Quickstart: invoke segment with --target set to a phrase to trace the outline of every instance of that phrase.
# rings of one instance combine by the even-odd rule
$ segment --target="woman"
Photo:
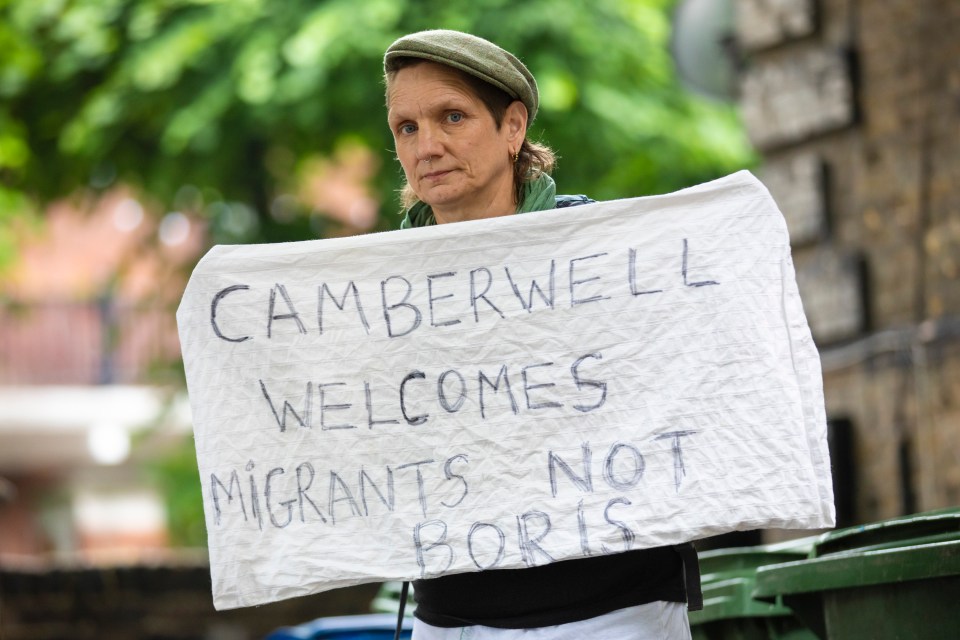
[[[555,161],[551,149],[526,139],[527,128],[537,113],[538,91],[534,77],[517,58],[489,41],[456,31],[432,30],[401,37],[388,48],[384,59],[388,121],[407,182],[402,195],[406,213],[402,228],[459,222],[581,204],[590,200],[582,196],[555,196],[555,184],[549,175]],[[451,575],[414,582],[417,605],[414,638],[418,640],[465,638],[646,638],[690,638],[687,616],[684,560],[696,579],[696,557],[690,544],[565,561],[532,568]]]

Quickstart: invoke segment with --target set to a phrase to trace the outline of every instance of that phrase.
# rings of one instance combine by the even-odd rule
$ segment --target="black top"
[[[456,627],[476,624],[502,628],[530,628],[563,624],[590,618],[623,608],[658,601],[682,602],[686,600],[682,559],[673,546],[563,561],[533,568],[498,570],[450,575],[413,582],[417,608],[414,615],[421,620],[436,627]]]

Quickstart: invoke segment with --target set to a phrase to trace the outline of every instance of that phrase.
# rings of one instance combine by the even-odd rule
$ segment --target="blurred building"
[[[0,556],[34,556],[128,561],[167,546],[167,523],[163,500],[144,475],[142,465],[146,452],[156,452],[159,442],[181,439],[189,432],[189,413],[184,399],[161,371],[177,362],[179,352],[173,311],[186,277],[182,267],[199,251],[201,232],[183,213],[155,224],[132,195],[120,190],[100,196],[80,197],[52,205],[42,227],[20,229],[21,242],[17,263],[5,276],[0,291],[0,451]]]
[[[280,626],[303,622],[319,616],[367,612],[379,585],[373,584],[258,607],[221,612],[213,610],[209,569],[205,549],[176,549],[170,540],[166,502],[156,478],[147,473],[152,461],[190,436],[190,415],[177,366],[180,356],[174,314],[192,263],[197,260],[203,228],[182,212],[150,217],[130,194],[119,191],[89,200],[79,199],[58,203],[46,213],[43,227],[24,231],[17,264],[0,285],[0,639],[88,638],[126,640],[145,638],[250,640]]]
[[[800,289],[808,319],[821,352],[840,524],[858,523],[960,504],[960,129],[960,3],[943,0],[891,0],[887,2],[858,2],[854,0],[734,0],[736,48],[740,63],[739,99],[747,131],[763,158],[761,174],[788,220]]]
[[[0,637],[12,640],[42,638],[215,638],[219,640],[250,640],[282,625],[301,623],[320,616],[367,613],[379,585],[371,584],[251,608],[220,612],[214,611],[206,549],[179,549],[170,536],[170,515],[155,460],[181,448],[192,427],[182,378],[175,312],[191,269],[207,241],[203,218],[187,212],[147,213],[148,204],[120,188],[96,195],[82,193],[52,205],[44,214],[43,225],[19,228],[17,261],[0,279]],[[340,223],[338,233],[355,233],[370,226],[369,202],[351,171],[368,170],[369,158],[353,153],[308,172],[310,191],[303,196]]]

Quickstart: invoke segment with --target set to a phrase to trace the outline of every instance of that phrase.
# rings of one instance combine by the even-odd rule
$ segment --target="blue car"
[[[283,627],[270,633],[264,640],[392,640],[396,631],[397,615],[384,613],[320,618],[313,621],[292,627]],[[412,617],[404,617],[400,639],[411,639],[413,623]]]

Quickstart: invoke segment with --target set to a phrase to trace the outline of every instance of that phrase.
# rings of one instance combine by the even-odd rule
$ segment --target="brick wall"
[[[79,640],[250,640],[261,638],[276,627],[300,624],[322,616],[370,613],[371,602],[380,586],[375,584],[346,588],[254,607],[218,612],[212,606],[209,567],[204,563],[173,562],[168,560],[161,565],[96,568],[77,566],[16,566],[0,563],[0,637],[4,640],[57,640],[68,638]]]
[[[761,176],[784,211],[790,228],[799,283],[811,327],[821,349],[828,416],[852,435],[848,462],[839,454],[834,463],[849,466],[850,479],[838,492],[855,488],[849,524],[960,504],[960,37],[960,3],[946,0],[736,0],[738,42],[745,62],[741,78],[741,104],[748,132],[764,159]]]

